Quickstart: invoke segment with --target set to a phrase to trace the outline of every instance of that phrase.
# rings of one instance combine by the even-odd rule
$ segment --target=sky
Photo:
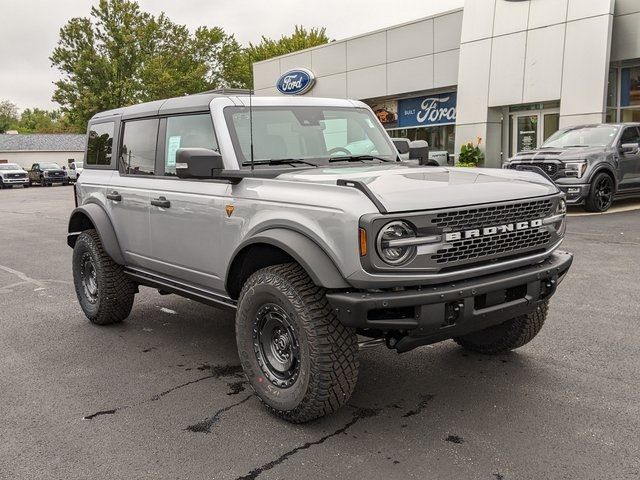
[[[222,27],[227,33],[233,33],[241,43],[258,42],[262,35],[273,38],[292,32],[296,24],[311,27],[326,27],[329,38],[341,39],[463,6],[464,0],[323,0],[319,1],[227,0],[137,0],[143,10],[156,14],[164,11],[173,22],[187,25],[192,30],[201,25]],[[50,100],[54,89],[53,83],[61,76],[51,65],[48,59],[57,43],[59,30],[70,18],[88,16],[91,7],[98,0],[0,0],[0,100],[8,99],[18,105],[20,110],[33,107],[52,109],[60,107]]]

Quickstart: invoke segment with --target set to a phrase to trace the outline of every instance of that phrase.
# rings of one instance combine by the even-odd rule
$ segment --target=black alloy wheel
[[[613,180],[607,173],[599,173],[593,180],[590,193],[585,203],[585,209],[594,212],[606,212],[612,205],[615,193],[615,188]]]
[[[84,252],[81,259],[80,278],[83,292],[85,297],[91,304],[95,304],[98,300],[98,288],[97,273],[94,261],[89,252]]]
[[[300,357],[299,344],[292,323],[284,309],[274,303],[266,303],[258,310],[255,320],[253,336],[254,349],[261,369],[266,378],[274,385],[281,388],[286,388],[294,383],[298,375],[300,367]]]

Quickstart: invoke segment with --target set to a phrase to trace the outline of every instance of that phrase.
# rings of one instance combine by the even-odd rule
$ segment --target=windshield
[[[552,135],[542,146],[542,148],[559,148],[582,147],[588,147],[607,146],[611,144],[619,131],[619,127],[610,125],[603,125],[599,126],[577,127],[559,131]]]
[[[302,164],[323,165],[341,160],[341,156],[346,161],[395,161],[397,156],[386,134],[369,111],[363,108],[348,108],[313,106],[274,107],[254,107],[252,112],[254,164],[266,163],[270,161],[287,159],[306,160]],[[233,143],[240,163],[246,167],[251,163],[249,109],[245,107],[226,107],[225,115]]]
[[[41,163],[40,165],[40,169],[44,170],[47,169],[61,169],[61,168],[58,164],[54,163]]]
[[[22,170],[22,168],[16,164],[0,164],[0,170]]]

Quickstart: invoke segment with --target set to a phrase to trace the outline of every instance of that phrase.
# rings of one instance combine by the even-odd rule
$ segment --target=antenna
[[[249,91],[249,111],[250,133],[250,154],[251,170],[253,173],[254,167],[254,153],[253,132],[253,128],[252,105],[252,95],[253,91],[252,87]]]
[[[249,60],[251,67],[251,83],[249,91],[249,111],[250,133],[250,154],[251,170],[253,173],[254,167],[254,154],[253,131],[252,101],[254,81],[253,66],[251,62],[251,55],[249,55]]]

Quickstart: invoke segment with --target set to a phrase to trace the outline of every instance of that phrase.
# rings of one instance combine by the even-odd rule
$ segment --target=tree
[[[27,108],[21,113],[19,121],[15,124],[15,128],[21,133],[79,133],[84,131],[84,128],[80,129],[76,128],[69,124],[65,115],[58,110],[49,111],[36,108],[31,109]]]
[[[16,105],[8,100],[0,101],[0,133],[4,133],[8,130],[14,128],[16,123],[18,120],[18,109]]]
[[[326,34],[326,28],[312,28],[308,30],[302,26],[296,25],[293,33],[289,36],[283,35],[280,39],[275,40],[262,36],[260,42],[256,45],[250,43],[245,52],[246,62],[248,66],[247,71],[243,73],[249,77],[251,66],[253,63],[274,57],[325,44],[330,41]],[[249,86],[252,82],[245,78],[245,84]]]
[[[174,24],[163,13],[157,17],[142,11],[134,0],[100,0],[99,4],[91,9],[90,18],[73,18],[61,29],[59,41],[50,58],[54,66],[64,74],[56,84],[53,100],[59,103],[73,125],[84,128],[88,119],[97,112],[141,102],[193,93],[228,86],[241,86],[241,82],[233,80],[233,74],[226,71],[228,67],[238,68],[239,60],[225,56],[242,57],[242,50],[236,39],[217,27],[201,27],[191,34],[186,26]]]

